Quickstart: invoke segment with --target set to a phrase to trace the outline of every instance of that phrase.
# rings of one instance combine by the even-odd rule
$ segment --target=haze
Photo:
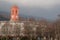
[[[53,19],[53,20],[57,18],[58,16],[56,15],[60,14],[60,0],[0,0],[0,11],[10,12],[10,9],[12,5],[17,5],[20,9],[19,8],[20,12],[19,10],[20,14],[30,16],[38,17],[42,17],[48,19]]]

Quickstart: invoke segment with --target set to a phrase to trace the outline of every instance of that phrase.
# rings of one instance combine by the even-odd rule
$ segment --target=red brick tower
[[[11,21],[18,21],[19,17],[18,16],[18,11],[19,11],[17,6],[15,4],[11,9]]]

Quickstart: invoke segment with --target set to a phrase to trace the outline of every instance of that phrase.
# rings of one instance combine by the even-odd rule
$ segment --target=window
[[[12,15],[14,15],[14,10],[12,10]]]
[[[16,9],[16,13],[17,15],[17,11]]]

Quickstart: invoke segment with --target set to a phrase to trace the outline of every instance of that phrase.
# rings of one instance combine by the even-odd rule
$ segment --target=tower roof
[[[17,5],[13,5],[12,8],[18,8],[18,6]]]

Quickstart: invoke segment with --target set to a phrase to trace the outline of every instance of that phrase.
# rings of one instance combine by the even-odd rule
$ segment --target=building
[[[11,10],[10,21],[0,21],[0,39],[3,40],[4,37],[5,39],[6,40],[17,40],[23,38],[21,37],[25,37],[29,38],[31,37],[27,37],[32,35],[36,33],[31,34],[33,33],[31,33],[32,29],[34,31],[36,31],[36,28],[35,23],[31,23],[30,21],[19,21],[19,15],[18,17],[19,13],[19,8],[15,5],[13,6],[12,6]],[[32,26],[33,26],[33,27],[32,28]],[[30,30],[30,28],[31,28],[31,29]]]
[[[38,40],[48,40],[48,39],[50,40],[49,38],[50,38],[49,36],[52,36],[50,35],[50,32],[53,32],[53,31],[51,31],[53,25],[51,23],[48,23],[45,19],[37,21],[33,17],[32,18],[29,18],[27,20],[25,19],[24,21],[22,17],[22,21],[19,20],[19,16],[18,15],[19,15],[19,8],[15,5],[11,7],[11,14],[10,14],[10,20],[9,21],[0,21],[0,40],[32,40],[32,39],[37,40],[38,39]],[[53,34],[54,34],[54,33]],[[51,40],[52,40],[52,39]]]
[[[14,37],[20,36],[18,37],[23,36],[24,36],[24,35],[22,31],[24,30],[24,23],[23,22],[19,22],[19,15],[18,17],[19,12],[17,11],[19,11],[17,6],[15,4],[11,9],[11,16],[10,21],[0,21],[0,40],[2,36],[2,38],[5,37],[5,38],[8,37],[7,39],[10,39],[8,38],[12,39],[10,37]],[[15,38],[15,39],[16,39],[17,38]]]
[[[18,10],[19,12],[19,9],[16,5],[12,7],[11,10],[11,19],[9,20],[14,21],[18,21],[19,19],[18,14],[19,14]]]

